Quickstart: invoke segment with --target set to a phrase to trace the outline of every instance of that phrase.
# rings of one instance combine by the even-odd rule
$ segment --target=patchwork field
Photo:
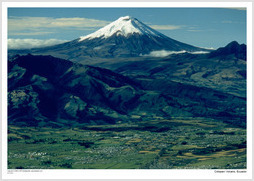
[[[77,128],[48,128],[26,127],[18,127],[9,125],[8,130],[8,168],[11,169],[246,169],[246,130],[242,128],[234,127],[216,120],[208,119],[182,120],[153,120],[134,123],[110,125],[105,125],[85,126]]]

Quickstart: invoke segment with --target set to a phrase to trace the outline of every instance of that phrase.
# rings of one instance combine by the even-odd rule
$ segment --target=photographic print
[[[221,7],[8,7],[8,120],[8,142],[7,165],[8,169],[22,170],[27,169],[64,169],[68,170],[83,169],[173,170],[177,169],[190,170],[236,169],[241,170],[247,169],[247,80],[247,7]]]

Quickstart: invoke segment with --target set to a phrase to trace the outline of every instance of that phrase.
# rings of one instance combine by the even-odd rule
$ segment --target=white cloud
[[[66,40],[50,39],[45,40],[35,39],[8,39],[8,48],[11,49],[25,49],[36,48],[49,46],[66,42]]]
[[[150,25],[150,27],[155,29],[158,30],[172,30],[181,29],[182,27],[183,26],[173,25]]]
[[[24,36],[39,35],[51,34],[55,32],[48,32],[44,31],[40,32],[39,31],[37,32],[10,32],[9,35],[16,35],[16,36],[18,35],[21,36],[19,35]]]
[[[228,24],[243,24],[245,22],[237,21],[228,20],[225,20],[221,21],[221,23]]]
[[[188,52],[184,50],[180,51],[170,51],[164,50],[161,50],[157,51],[152,51],[148,54],[143,55],[143,56],[154,57],[164,57],[168,56],[172,54],[180,54],[184,53],[197,54],[205,54],[210,52],[206,51],[200,51],[192,52]]]
[[[50,30],[48,29],[63,28],[78,28],[87,29],[103,27],[111,22],[106,21],[93,19],[76,17],[72,18],[60,18],[40,17],[17,17],[13,16],[15,17],[10,17],[8,20],[8,30],[11,35],[12,35],[16,34],[21,32],[19,31],[28,31],[28,33],[26,34],[33,33],[37,33],[38,36],[40,32],[42,35],[45,31],[45,29]],[[48,30],[47,33],[49,33]]]
[[[197,51],[195,52],[189,52],[187,53],[196,54],[206,54],[210,52],[206,51]]]
[[[161,50],[157,51],[152,51],[148,54],[143,55],[143,56],[156,57],[165,57],[172,54],[186,53],[186,51],[182,50],[184,51],[170,51],[164,50]]]
[[[193,32],[201,32],[202,30],[193,29],[190,29],[186,31]]]
[[[208,50],[216,50],[216,48],[212,47],[200,47]]]
[[[199,26],[195,25],[191,25],[193,26],[185,26],[187,27],[186,31],[193,32],[200,32],[204,30],[201,30]]]

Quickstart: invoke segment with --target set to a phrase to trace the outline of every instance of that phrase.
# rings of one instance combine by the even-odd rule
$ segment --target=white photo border
[[[83,179],[157,179],[155,180],[162,179],[252,179],[252,135],[252,99],[253,88],[252,81],[253,73],[252,56],[252,3],[248,1],[249,2],[99,2],[101,3],[95,2],[2,2],[2,46],[1,77],[1,106],[2,134],[2,175],[3,179]],[[72,169],[74,170],[61,169],[29,170],[17,171],[7,168],[7,87],[7,13],[7,9],[10,7],[70,7],[68,8],[77,7],[82,7],[86,8],[93,7],[99,7],[104,8],[109,7],[114,8],[118,8],[122,7],[127,8],[137,7],[166,8],[177,7],[196,8],[227,8],[238,7],[247,8],[247,78],[247,144],[248,142],[247,151],[247,169],[244,169],[246,173],[237,174],[227,173],[220,174],[215,172],[217,171],[208,169],[200,170],[164,169],[150,169],[134,170],[128,169],[124,170],[100,169],[96,170],[82,169]],[[222,169],[219,171],[228,171]]]

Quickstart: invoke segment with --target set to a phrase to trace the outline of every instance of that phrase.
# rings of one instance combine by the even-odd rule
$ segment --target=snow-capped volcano
[[[127,37],[132,34],[137,33],[135,34],[146,35],[150,35],[155,36],[162,37],[163,35],[157,31],[144,24],[135,18],[128,16],[124,16],[126,17],[121,17],[115,21],[104,27],[93,33],[86,36],[80,37],[79,41],[82,41],[87,39],[102,38],[107,38],[115,34],[117,35],[121,35]]]
[[[209,50],[202,48],[197,47],[183,43],[168,37],[146,25],[137,19],[129,16],[124,16],[126,17],[121,17],[115,21],[91,34],[77,38],[77,39],[65,43],[43,48],[34,49],[25,51],[27,53],[44,54],[51,55],[57,57],[71,60],[76,61],[80,61],[84,62],[88,60],[100,58],[105,59],[109,58],[124,57],[126,58],[131,57],[138,57],[148,55],[152,52],[170,51],[175,52],[186,52],[209,51]]]

